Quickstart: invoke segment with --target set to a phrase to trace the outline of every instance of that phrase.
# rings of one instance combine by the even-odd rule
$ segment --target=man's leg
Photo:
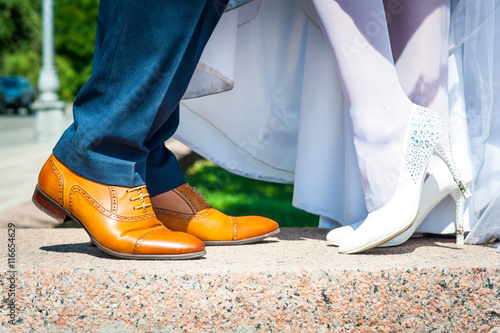
[[[149,151],[147,142],[167,121],[177,110],[179,101],[186,88],[204,46],[221,13],[221,1],[209,2],[202,0],[188,2],[155,0],[118,2],[107,0],[101,0],[99,26],[93,75],[79,93],[74,104],[74,123],[67,130],[54,149],[54,153],[42,169],[34,196],[34,203],[49,214],[62,222],[72,218],[84,227],[95,244],[109,254],[123,258],[144,259],[180,259],[197,257],[204,254],[204,244],[197,238],[185,233],[169,231],[155,217],[146,187],[146,168]],[[164,169],[175,176],[177,170]],[[167,163],[177,167],[176,163]]]
[[[177,109],[163,125],[146,143],[148,147],[149,151],[146,168],[146,183],[148,190],[152,197],[177,187],[187,182],[175,156],[171,151],[166,148],[165,143],[174,133],[178,127],[179,119],[179,112]]]
[[[146,162],[150,151],[146,143],[176,110],[204,47],[220,15],[220,1],[166,1],[162,0],[117,2],[102,0],[100,9],[107,9],[100,20],[95,68],[92,76],[79,93],[74,104],[74,124],[70,126],[54,149],[54,154],[61,162],[82,176],[101,183],[132,187],[146,184]]]

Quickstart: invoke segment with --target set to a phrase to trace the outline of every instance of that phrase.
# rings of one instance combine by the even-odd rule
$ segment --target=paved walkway
[[[54,222],[36,209],[30,202],[33,191],[36,184],[39,170],[52,151],[52,145],[40,145],[35,143],[35,133],[34,128],[35,120],[34,116],[0,116],[0,228],[4,228],[8,222],[13,221],[20,227],[32,227],[53,226]]]

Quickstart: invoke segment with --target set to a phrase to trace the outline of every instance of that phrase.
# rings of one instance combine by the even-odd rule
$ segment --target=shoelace
[[[127,193],[130,193],[136,191],[138,192],[138,196],[136,197],[131,198],[130,201],[131,201],[141,200],[141,205],[136,206],[135,205],[134,210],[144,209],[143,210],[145,214],[147,212],[147,208],[151,206],[151,202],[146,204],[144,198],[149,197],[149,193],[143,193],[143,189],[145,189],[147,185],[143,185],[141,186],[136,187],[128,189],[127,188]]]

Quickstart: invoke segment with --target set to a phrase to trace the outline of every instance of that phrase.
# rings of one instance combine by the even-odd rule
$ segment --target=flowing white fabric
[[[500,73],[500,0],[483,1],[463,0],[453,4],[453,11],[450,34],[450,58],[456,66],[455,72],[456,78],[450,86],[450,99],[466,111],[474,181],[474,211],[477,222],[465,241],[471,244],[484,243],[500,238],[500,85],[498,80]]]
[[[295,2],[287,0],[260,1],[256,0],[224,14],[205,50],[181,107],[181,121],[176,137],[202,155],[232,172],[255,179],[294,184],[294,206],[321,216],[319,226],[328,228],[354,223],[367,215],[353,143],[352,127],[347,113],[334,59],[322,33]],[[474,200],[469,200],[465,223],[465,231],[472,230],[466,242],[478,243],[492,240],[500,236],[499,223],[495,216],[500,209],[500,131],[500,113],[496,112],[500,91],[493,79],[499,67],[493,65],[500,46],[494,33],[500,26],[497,1],[481,1],[463,0],[452,5],[449,69],[450,85],[450,124],[453,140],[463,147],[470,147],[474,176]],[[418,232],[454,233],[455,208],[451,197],[447,197],[429,215],[419,228]]]

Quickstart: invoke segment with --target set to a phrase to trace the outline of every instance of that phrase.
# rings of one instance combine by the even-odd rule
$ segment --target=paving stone
[[[208,254],[202,259],[179,261],[130,261],[110,257],[88,243],[89,238],[83,229],[16,229],[16,288],[14,300],[16,305],[16,332],[62,331],[117,332],[140,331],[164,332],[225,331],[250,332],[268,331],[279,332],[317,332],[340,331],[381,332],[401,331],[426,332],[488,332],[500,325],[500,258],[492,245],[456,247],[453,238],[429,237],[410,240],[400,247],[375,249],[358,255],[343,255],[324,241],[327,231],[314,228],[285,228],[278,236],[258,244],[229,247],[207,247]],[[0,330],[12,330],[8,316],[7,229],[0,229],[2,268],[0,288]]]

